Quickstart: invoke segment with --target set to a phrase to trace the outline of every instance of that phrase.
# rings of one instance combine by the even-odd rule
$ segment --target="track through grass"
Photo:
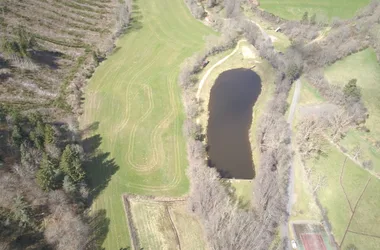
[[[85,111],[81,119],[81,126],[84,127],[95,122],[100,122],[96,133],[101,135],[102,141],[100,148],[103,152],[110,152],[109,158],[120,168],[110,179],[109,183],[94,202],[93,209],[105,209],[110,221],[110,228],[103,246],[107,249],[118,249],[128,247],[130,243],[121,197],[122,193],[132,193],[150,195],[182,196],[187,192],[189,183],[185,175],[187,165],[184,139],[182,135],[182,124],[184,117],[180,94],[180,88],[177,83],[180,64],[195,52],[201,50],[204,45],[204,37],[212,33],[211,30],[193,18],[182,0],[139,0],[134,3],[132,27],[117,43],[117,51],[101,64],[90,81],[86,91],[84,107]],[[110,175],[109,170],[104,168],[92,171],[89,165],[91,179],[98,180]]]

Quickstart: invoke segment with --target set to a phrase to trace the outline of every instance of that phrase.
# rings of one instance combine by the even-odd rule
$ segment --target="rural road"
[[[297,80],[295,83],[295,89],[294,94],[292,100],[292,102],[290,107],[288,116],[287,121],[291,126],[294,118],[294,116],[296,107],[299,99],[301,87],[301,83],[300,80]]]
[[[204,75],[199,83],[197,92],[196,97],[198,99],[199,99],[201,90],[202,90],[203,86],[205,83],[208,77],[214,69],[218,66],[222,64],[229,58],[237,52],[240,46],[240,43],[247,40],[245,40],[243,39],[238,42],[235,49],[228,55],[223,58],[217,62],[211,67],[207,70],[206,74]]]
[[[287,121],[291,127],[294,119],[294,116],[297,104],[300,96],[301,84],[300,80],[295,81],[295,89],[291,105],[289,109],[289,113],[287,119]],[[288,203],[286,207],[286,212],[290,215],[293,203],[294,183],[294,162],[291,163],[289,174],[289,181],[288,192],[289,196]],[[289,231],[288,222],[286,220],[281,226],[280,230],[282,237],[283,238],[287,237],[289,240],[289,245],[290,247],[290,242]],[[288,248],[291,249],[291,247]]]

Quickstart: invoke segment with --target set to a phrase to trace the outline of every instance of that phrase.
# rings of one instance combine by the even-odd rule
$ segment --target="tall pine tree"
[[[57,174],[57,170],[55,165],[51,159],[45,154],[44,153],[43,159],[41,163],[40,168],[37,173],[36,178],[37,178],[37,182],[44,191],[48,191],[57,188],[58,183],[57,182],[56,178]]]
[[[74,145],[67,145],[64,150],[61,157],[60,166],[59,166],[62,171],[68,176],[69,176],[74,183],[77,183],[83,180],[85,176],[85,173],[82,167],[80,156],[79,152],[78,151],[75,147]]]

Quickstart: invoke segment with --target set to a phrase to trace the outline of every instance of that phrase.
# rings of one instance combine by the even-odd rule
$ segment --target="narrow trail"
[[[339,245],[340,248],[343,244],[348,231],[351,224],[356,211],[356,209],[360,201],[368,186],[372,178],[370,176],[358,199],[353,209],[352,214],[350,218],[349,222],[346,229],[341,242]]]
[[[295,83],[295,89],[294,94],[293,96],[291,105],[289,109],[289,113],[288,116],[287,121],[291,126],[293,121],[296,108],[300,96],[301,86],[301,81],[299,80],[298,79]]]
[[[330,143],[338,149],[338,150],[352,161],[358,166],[369,173],[371,175],[375,178],[380,180],[380,177],[368,169],[364,168],[362,163],[346,152],[344,152],[340,146],[336,143],[330,139],[328,138],[330,137],[326,136],[325,137],[329,142]]]
[[[165,209],[169,218],[169,220],[171,224],[171,225],[176,237],[176,242],[178,246],[178,249],[181,250],[182,250],[179,236],[177,229],[175,226],[174,221],[173,222],[169,207],[166,205],[165,204]]]
[[[294,118],[295,111],[299,100],[301,87],[301,82],[302,81],[298,80],[295,83],[295,89],[291,104],[289,109],[289,113],[287,119],[287,121],[291,128]],[[289,181],[288,192],[289,196],[288,203],[286,209],[289,216],[290,216],[292,208],[292,206],[294,202],[293,198],[294,190],[294,178],[295,174],[294,165],[294,161],[293,161],[290,167],[289,174]],[[283,238],[289,238],[289,226],[288,222],[285,222],[281,225],[280,230],[281,234]],[[290,241],[288,242],[289,246],[290,246]]]
[[[379,238],[380,240],[380,236],[368,234],[359,232],[355,232],[355,231],[348,230],[349,233],[351,233],[360,235],[374,238]]]
[[[131,238],[131,242],[133,247],[133,249],[140,249],[140,245],[138,236],[136,230],[136,228],[134,224],[132,215],[131,211],[131,207],[130,202],[127,197],[123,196],[122,197],[124,206],[124,210],[126,215],[126,219]]]
[[[345,195],[347,201],[349,205],[350,209],[352,213],[354,212],[352,206],[350,202],[347,194],[343,185],[343,176],[346,163],[347,159],[347,157],[346,157],[343,164],[340,176],[340,185]]]
[[[197,92],[196,97],[199,101],[201,91],[207,79],[211,73],[214,69],[222,64],[228,59],[232,56],[239,50],[241,41],[242,42],[247,40],[244,39],[243,40],[239,40],[239,41],[237,44],[235,49],[228,55],[221,59],[217,62],[211,67],[207,70],[206,74],[204,75],[199,83]]]

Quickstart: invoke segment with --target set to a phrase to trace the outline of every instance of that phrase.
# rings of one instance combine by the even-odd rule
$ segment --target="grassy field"
[[[204,236],[202,233],[202,229],[198,221],[193,218],[188,212],[186,206],[178,204],[180,205],[174,205],[169,208],[172,219],[178,233],[178,234],[182,249],[197,249],[201,250],[203,249],[207,249],[207,246],[205,242]]]
[[[348,159],[333,147],[329,147],[327,152],[328,156],[308,162],[309,167],[313,166],[315,170],[313,178],[322,175],[327,177],[327,182],[322,189],[318,192],[318,196],[322,205],[327,212],[333,230],[334,236],[339,245],[348,241],[353,241],[349,238],[353,235],[367,234],[372,236],[360,236],[367,238],[368,244],[362,247],[359,242],[354,241],[356,246],[360,246],[360,249],[374,249],[372,247],[380,236],[378,233],[380,218],[380,214],[377,210],[380,198],[378,191],[380,187],[380,181]],[[350,232],[354,232],[345,236],[343,235]],[[370,180],[368,186],[365,185]]]
[[[104,188],[94,201],[93,210],[105,209],[110,222],[109,231],[103,245],[107,249],[118,249],[127,247],[130,243],[121,198],[122,193],[133,193],[151,195],[162,195],[180,196],[185,194],[188,190],[189,183],[185,173],[187,165],[184,139],[182,133],[182,124],[184,117],[181,101],[180,88],[176,82],[180,64],[195,52],[201,50],[204,44],[203,38],[213,32],[211,30],[193,18],[182,0],[139,0],[134,3],[132,26],[126,35],[119,39],[115,53],[98,67],[86,90],[84,106],[85,111],[81,119],[81,128],[98,123],[95,133],[100,135],[98,142],[102,151],[109,154],[107,159],[99,159],[98,166],[88,166],[93,186]]]
[[[319,221],[322,219],[321,214],[317,206],[312,197],[310,188],[309,183],[303,181],[305,178],[305,174],[300,158],[298,154],[296,154],[294,160],[295,175],[294,192],[294,203],[292,207],[292,211],[290,219],[291,221],[302,220],[312,220]]]
[[[309,14],[309,18],[312,14],[316,13],[318,19],[328,20],[334,17],[345,18],[349,18],[353,16],[357,10],[363,7],[371,1],[369,0],[303,0],[260,0],[260,7],[265,10],[283,18],[293,20],[300,20],[306,10]]]
[[[172,228],[172,226],[167,214],[165,206],[163,203],[151,202],[131,202],[131,209],[134,221],[137,229],[141,247],[145,249],[176,249],[176,237],[175,233]]]
[[[235,194],[238,198],[240,202],[241,206],[245,207],[251,204],[252,199],[253,195],[253,190],[254,180],[230,180],[231,185],[235,190]]]
[[[138,234],[140,241],[140,246],[144,249],[177,249],[177,242],[179,238],[181,249],[197,249],[201,250],[206,248],[202,233],[202,229],[196,219],[189,214],[186,208],[186,204],[182,202],[173,203],[144,200],[132,201],[131,199],[131,209],[133,218]]]
[[[279,51],[284,52],[285,52],[287,48],[291,45],[291,42],[287,36],[280,32],[275,32],[276,27],[275,27],[256,16],[252,13],[251,7],[252,6],[243,4],[242,6],[244,15],[255,22],[256,24],[260,25],[262,29],[264,29],[267,34],[271,37],[274,48]]]
[[[370,131],[370,133],[366,133],[357,131],[351,131],[341,143],[350,153],[355,146],[360,146],[361,150],[361,154],[360,158],[363,160],[370,160],[372,161],[375,172],[380,175],[380,148],[376,147],[376,142],[380,140],[380,90],[379,86],[380,76],[380,66],[377,60],[375,52],[371,49],[368,49],[352,55],[334,64],[326,69],[326,76],[332,84],[343,86],[351,79],[357,79],[357,84],[361,87],[362,97],[369,114],[369,118],[367,120],[365,125]]]
[[[331,224],[334,236],[338,244],[341,244],[342,249],[350,244],[354,244],[361,249],[376,249],[379,243],[378,234],[380,215],[377,208],[379,205],[380,196],[378,192],[380,185],[380,180],[351,161],[334,146],[326,142],[323,147],[327,155],[322,156],[317,159],[313,159],[306,162],[306,167],[314,169],[312,175],[312,180],[316,180],[320,176],[326,176],[326,182],[317,194],[323,207],[327,212],[328,217]],[[367,81],[373,77],[378,73],[371,73],[371,69],[378,64],[373,61],[368,60],[372,51],[366,51],[353,55],[356,60],[350,61],[350,57],[334,65],[336,72],[330,68],[326,70],[328,78],[332,81],[334,75],[337,80],[339,75],[348,79],[354,76],[358,78],[358,84],[361,75],[368,80],[364,81],[367,85],[376,84],[375,80],[371,83]],[[295,164],[296,170],[295,186],[296,196],[296,202],[293,207],[292,219],[313,220],[318,220],[314,213],[308,212],[311,195],[305,191],[309,182],[304,182],[304,176],[301,169],[302,164]],[[301,107],[324,103],[324,100],[318,93],[305,79],[301,79],[302,83],[301,95],[296,118],[296,122],[300,117],[300,111]],[[363,73],[359,75],[350,72],[351,69],[358,72],[360,69]],[[354,69],[354,65],[360,65],[360,67]],[[365,59],[359,59],[362,55]],[[346,63],[351,61],[351,65]],[[338,81],[334,79],[334,84]]]

